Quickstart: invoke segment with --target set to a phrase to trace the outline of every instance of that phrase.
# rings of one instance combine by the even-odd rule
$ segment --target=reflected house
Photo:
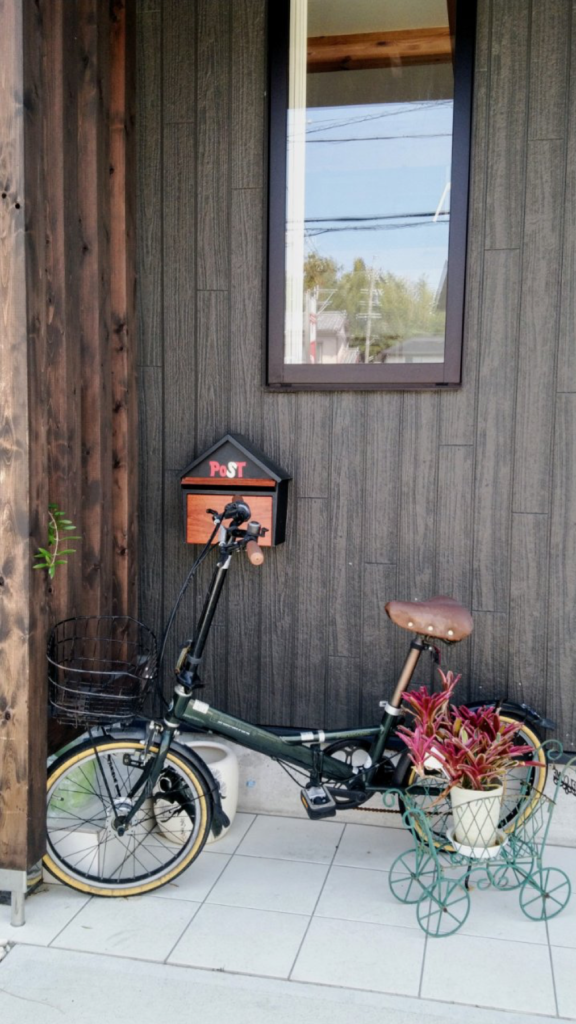
[[[316,337],[316,362],[324,364],[336,364],[353,363],[358,360],[358,349],[349,345],[349,321],[347,311],[324,311],[317,314]]]
[[[385,352],[384,361],[389,364],[432,363],[442,363],[444,358],[444,338],[439,336],[417,337],[409,338],[397,343]]]

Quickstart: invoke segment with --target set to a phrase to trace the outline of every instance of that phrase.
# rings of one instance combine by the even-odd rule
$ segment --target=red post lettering
[[[227,475],[227,466],[225,465],[219,465],[219,473],[221,477],[226,477]]]
[[[243,473],[244,467],[248,464],[245,462],[238,462],[237,465],[237,474],[239,478],[243,478]]]
[[[218,462],[214,461],[210,461],[209,463],[210,469],[210,476],[212,477],[216,476],[220,468],[220,466]]]

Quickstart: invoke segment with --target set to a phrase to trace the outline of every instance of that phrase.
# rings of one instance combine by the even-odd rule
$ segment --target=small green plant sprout
[[[48,525],[48,536],[47,547],[39,547],[34,557],[37,563],[32,568],[37,569],[46,569],[50,578],[54,577],[57,565],[66,564],[68,554],[76,553],[74,549],[63,546],[70,541],[82,540],[80,536],[73,536],[69,534],[77,529],[72,522],[65,517],[65,513],[54,503],[50,503],[48,507],[49,518]]]

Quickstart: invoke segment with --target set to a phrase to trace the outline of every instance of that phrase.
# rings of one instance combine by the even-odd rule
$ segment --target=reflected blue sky
[[[383,272],[389,271],[413,281],[425,276],[432,289],[438,288],[447,256],[450,192],[445,195],[441,214],[435,224],[434,217],[450,176],[453,104],[450,99],[410,102],[308,108],[306,134],[306,249],[331,257],[346,271],[351,270],[354,259],[362,257],[367,264]]]

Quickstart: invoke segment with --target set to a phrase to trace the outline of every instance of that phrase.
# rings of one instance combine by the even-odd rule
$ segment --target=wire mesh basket
[[[133,618],[122,616],[92,616],[71,618],[57,623],[50,635],[48,646],[49,699],[53,716],[62,723],[86,726],[128,722],[139,713],[156,679],[157,669],[157,652],[155,636],[147,627]]]

